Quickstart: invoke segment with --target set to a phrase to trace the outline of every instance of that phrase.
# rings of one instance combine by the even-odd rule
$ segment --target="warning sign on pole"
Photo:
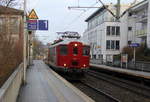
[[[29,17],[28,15],[29,19],[38,19],[38,17],[34,9],[33,8],[29,15]]]

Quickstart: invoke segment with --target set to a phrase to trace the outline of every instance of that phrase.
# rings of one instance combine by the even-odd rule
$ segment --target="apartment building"
[[[122,34],[122,27],[121,29],[122,24],[120,21],[116,22],[115,18],[107,11],[105,7],[102,7],[100,8],[85,20],[87,23],[87,28],[84,33],[82,39],[87,43],[91,45],[91,58],[98,59],[103,59],[105,63],[107,61],[112,61],[113,59],[113,55],[121,54],[120,53],[121,51],[124,46],[127,45],[127,39],[126,34],[125,36],[123,32]],[[116,7],[112,4],[108,5],[105,6],[112,11],[114,13],[116,13]],[[122,5],[121,8],[121,12],[124,12],[130,6],[126,5]]]
[[[150,7],[149,0],[145,0],[135,5],[128,10],[127,14],[127,18],[123,20],[126,20],[127,21],[126,28],[127,28],[126,32],[128,35],[128,44],[133,43],[140,43],[138,44],[144,43],[148,45],[149,48],[150,46],[150,29],[147,28],[150,28]]]

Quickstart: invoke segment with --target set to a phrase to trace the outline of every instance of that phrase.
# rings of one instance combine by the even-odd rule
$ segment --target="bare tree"
[[[47,46],[42,43],[42,42],[35,38],[33,41],[33,55],[34,59],[37,59],[40,55],[40,57],[43,56],[41,57],[45,56],[46,52]]]
[[[17,5],[18,5],[18,4],[17,0],[0,0],[0,5],[8,7],[13,7]]]

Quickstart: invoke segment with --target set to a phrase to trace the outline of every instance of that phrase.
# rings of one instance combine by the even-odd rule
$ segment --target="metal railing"
[[[16,102],[17,97],[19,92],[19,90],[21,86],[23,78],[23,64],[20,64],[19,66],[9,78],[3,85],[0,89],[0,102]]]
[[[135,64],[132,62],[128,62],[128,66],[127,69],[125,64],[123,64],[122,68],[125,69],[137,70],[142,71],[150,72],[150,62],[138,61],[137,60]],[[111,63],[109,62],[105,62],[104,64],[104,61],[99,59],[95,59],[93,60],[94,59],[90,60],[90,63],[94,64],[103,65],[101,64],[111,66],[119,68],[120,67],[121,69],[121,63],[120,65],[121,62],[120,61],[116,61]]]
[[[144,30],[137,30],[136,32],[136,36],[146,36],[147,34],[147,29],[142,29]]]
[[[129,62],[128,65],[128,69],[130,69],[142,71],[149,71],[150,73],[150,62],[136,61],[135,66],[133,62]]]

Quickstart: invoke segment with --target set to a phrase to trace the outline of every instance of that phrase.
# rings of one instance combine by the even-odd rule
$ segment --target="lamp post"
[[[24,29],[23,38],[24,42],[23,45],[23,73],[24,71],[23,76],[23,81],[25,85],[26,81],[26,71],[27,65],[27,61],[26,54],[27,56],[26,52],[26,48],[27,44],[26,46],[27,40],[27,32],[26,28],[27,30],[26,19],[26,12],[27,6],[26,8],[27,4],[27,0],[24,0]]]

